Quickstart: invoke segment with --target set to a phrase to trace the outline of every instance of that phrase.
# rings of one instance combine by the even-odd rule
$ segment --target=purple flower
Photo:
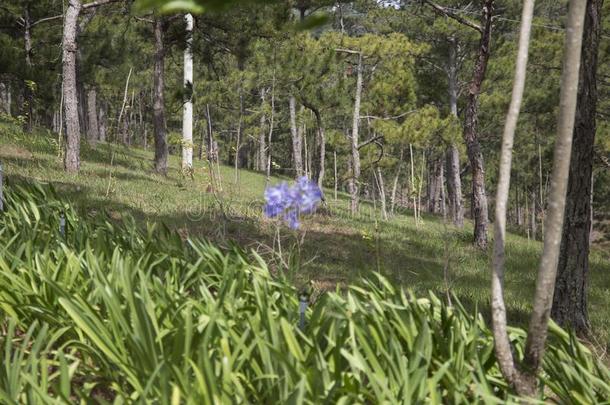
[[[298,220],[300,214],[306,214],[314,212],[318,204],[322,198],[322,193],[317,184],[309,180],[307,177],[303,176],[298,179],[291,187],[285,182],[280,183],[279,185],[267,187],[265,194],[266,205],[264,207],[264,214],[270,218],[275,218],[283,214],[283,218],[289,227],[296,229],[301,225]]]
[[[300,224],[298,220],[298,214],[296,210],[291,210],[286,212],[284,216],[284,220],[286,221],[288,226],[292,229],[298,229],[300,225]]]

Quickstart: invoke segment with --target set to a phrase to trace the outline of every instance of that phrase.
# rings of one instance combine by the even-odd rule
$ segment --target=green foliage
[[[480,315],[473,318],[462,306],[447,307],[434,295],[420,300],[382,278],[349,287],[346,291],[324,294],[307,312],[307,325],[302,331],[297,328],[298,306],[296,290],[284,281],[272,277],[263,261],[236,248],[223,252],[206,242],[182,239],[165,227],[150,225],[141,231],[128,219],[116,225],[103,216],[85,221],[57,197],[53,189],[34,185],[10,187],[6,195],[7,209],[0,218],[0,321],[5,331],[0,338],[3,366],[0,370],[0,396],[5,403],[67,403],[77,399],[107,402],[213,403],[217,402],[298,403],[352,403],[359,402],[504,403],[517,401],[502,381],[495,362],[491,334]],[[590,403],[606,400],[610,373],[589,351],[559,328],[551,326],[551,346],[545,359],[543,379],[547,387],[540,399]],[[520,354],[524,339],[524,331],[513,328],[510,335]],[[63,211],[68,225],[65,238],[58,234],[59,215]]]

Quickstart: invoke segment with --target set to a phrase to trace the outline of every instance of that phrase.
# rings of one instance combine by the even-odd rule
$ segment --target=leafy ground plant
[[[236,247],[223,251],[202,240],[184,240],[165,227],[151,224],[143,230],[127,220],[117,224],[102,216],[82,219],[49,188],[33,185],[8,188],[6,210],[0,218],[0,341],[2,364],[0,371],[0,397],[4,403],[217,403],[506,403],[518,400],[503,381],[495,360],[491,333],[482,317],[463,308],[456,299],[450,308],[432,294],[420,299],[380,277],[324,295],[307,310],[305,328],[298,329],[299,304],[296,290],[288,282],[271,276],[263,260]],[[610,394],[610,372],[581,343],[553,325],[541,380],[547,386],[538,399],[569,403],[604,403]],[[525,334],[521,329],[510,329],[510,337],[520,356]],[[57,235],[61,212],[68,222],[65,237]]]

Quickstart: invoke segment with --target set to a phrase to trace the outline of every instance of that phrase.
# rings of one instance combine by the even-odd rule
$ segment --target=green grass
[[[195,161],[195,180],[180,175],[178,158],[171,155],[169,176],[163,177],[152,173],[152,151],[113,145],[98,145],[94,150],[83,144],[81,172],[77,175],[65,174],[57,154],[57,134],[47,133],[23,134],[11,123],[0,123],[0,158],[10,182],[15,183],[36,180],[54,184],[62,196],[75,204],[83,214],[93,216],[104,211],[117,222],[127,214],[141,221],[161,221],[184,236],[205,237],[225,246],[236,240],[243,247],[256,250],[268,260],[271,270],[276,271],[281,265],[270,253],[275,227],[261,216],[265,176],[241,169],[238,184],[234,183],[234,171],[232,167],[221,166],[223,192],[216,196],[209,191],[208,169],[203,161]],[[382,221],[370,203],[364,203],[359,218],[351,218],[347,213],[348,197],[342,193],[336,202],[327,190],[328,212],[305,219],[303,229],[306,235],[301,256],[303,265],[296,277],[296,283],[312,282],[315,288],[327,289],[357,280],[378,270],[394,283],[407,287],[419,294],[426,294],[430,290],[442,296],[446,293],[443,272],[446,262],[450,273],[449,289],[468,307],[477,306],[483,314],[489,313],[489,255],[472,247],[470,242],[472,229],[470,223],[462,230],[444,226],[439,217],[425,216],[422,224],[417,224],[409,211],[402,211],[388,221]],[[509,323],[524,326],[530,311],[541,243],[510,233],[507,240],[506,302],[509,309]],[[610,253],[594,249],[591,258],[589,299],[591,322],[600,351],[610,350]],[[284,228],[282,234],[284,248],[294,242],[296,235]],[[282,180],[274,177],[272,183]]]

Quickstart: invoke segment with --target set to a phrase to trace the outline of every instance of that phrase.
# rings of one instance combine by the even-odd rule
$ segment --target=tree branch
[[[118,2],[123,0],[97,0],[90,3],[84,4],[82,7],[83,11],[84,10],[95,8],[106,4]]]
[[[372,143],[374,143],[379,144],[380,142],[379,141],[384,139],[384,136],[382,135],[378,135],[380,136],[376,136],[368,140],[363,142],[358,145],[358,149],[360,149]]]
[[[429,5],[437,14],[450,18],[464,25],[476,30],[481,33],[483,32],[482,27],[479,25],[469,20],[464,18],[445,7],[436,4],[429,0],[423,0],[425,4]]]
[[[395,116],[386,117],[382,117],[370,115],[364,116],[360,116],[360,119],[370,119],[389,120],[398,119],[416,112],[418,111],[418,109],[414,109],[414,110],[407,111]]]

